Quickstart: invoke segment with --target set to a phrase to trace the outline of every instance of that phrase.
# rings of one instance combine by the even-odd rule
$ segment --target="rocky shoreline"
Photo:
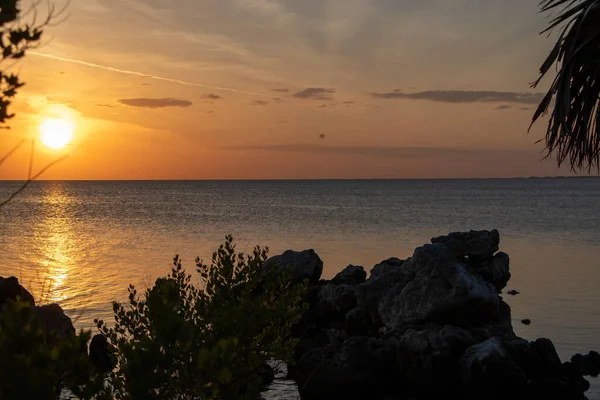
[[[438,399],[447,397],[461,399],[584,399],[590,384],[584,376],[597,376],[600,372],[600,354],[593,351],[586,355],[576,354],[567,362],[561,361],[551,340],[543,338],[530,341],[518,337],[512,328],[510,306],[503,300],[502,293],[511,277],[509,256],[499,251],[500,237],[497,230],[454,233],[432,239],[430,244],[417,248],[412,256],[404,260],[392,258],[375,265],[368,275],[363,267],[350,265],[330,280],[322,280],[323,262],[314,250],[289,251],[271,258],[262,267],[266,270],[291,268],[291,279],[297,282],[309,280],[304,297],[309,309],[292,331],[299,340],[295,354],[295,364],[288,368],[289,378],[297,383],[302,400],[333,399]],[[41,327],[68,339],[76,334],[71,320],[57,304],[36,307],[33,296],[13,277],[0,279],[0,311],[8,299],[20,298],[34,308]],[[111,367],[106,354],[106,339],[96,334],[89,347],[89,354],[96,367],[105,371]]]
[[[375,265],[368,276],[363,267],[350,265],[330,280],[320,280],[324,264],[313,250],[298,252],[289,251],[266,262],[265,267],[291,265],[294,279],[308,279],[310,283],[304,300],[311,306],[294,333],[300,340],[296,353],[296,364],[290,368],[289,377],[297,383],[303,399],[438,399],[442,398],[479,399],[584,399],[589,383],[583,376],[597,376],[600,371],[600,354],[576,355],[568,362],[561,361],[551,340],[544,338],[530,341],[517,337],[512,327],[510,306],[503,300],[502,293],[511,277],[509,256],[499,251],[500,237],[497,230],[454,233],[432,239],[430,244],[417,248],[412,257],[405,260],[392,258]]]

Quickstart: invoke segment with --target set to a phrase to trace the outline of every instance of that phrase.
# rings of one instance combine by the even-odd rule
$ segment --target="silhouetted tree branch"
[[[11,201],[19,194],[24,190],[34,181],[38,178],[44,173],[51,167],[56,164],[64,160],[69,155],[65,155],[49,163],[36,174],[30,178],[26,180],[22,186],[10,195],[8,199],[0,203],[0,210]]]
[[[0,166],[13,154],[25,143],[25,139],[23,139],[15,146],[10,150],[1,158],[0,159]]]
[[[47,14],[42,21],[38,23],[38,8],[42,4],[41,0],[35,0],[27,11],[21,12],[21,0],[0,0],[0,63],[5,65],[7,61],[17,61],[24,57],[28,49],[38,46],[41,40],[44,29],[63,14],[69,3],[63,8],[57,11],[51,3],[47,3]],[[14,114],[9,112],[9,107],[13,98],[24,84],[16,73],[8,73],[3,67],[0,71],[0,129],[10,129],[6,124],[7,120],[13,118]],[[32,139],[31,151],[29,161],[29,170],[27,180],[18,190],[10,195],[8,199],[0,204],[0,209],[20,193],[32,182],[52,166],[66,158],[65,156],[53,161],[40,170],[36,175],[32,176],[35,140]],[[26,139],[23,139],[5,155],[0,160],[0,166],[22,146]]]

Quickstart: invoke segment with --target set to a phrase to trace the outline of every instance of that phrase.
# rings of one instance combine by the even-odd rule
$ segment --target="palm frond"
[[[557,65],[558,72],[548,92],[534,114],[530,128],[542,116],[551,111],[545,138],[540,141],[545,141],[547,157],[554,155],[559,166],[567,160],[572,170],[591,169],[595,167],[600,173],[600,0],[543,0],[540,4],[542,12],[559,11],[557,16],[550,20],[548,28],[541,33],[552,31],[558,27],[562,27],[556,44],[540,68],[540,77],[531,86],[535,88],[548,73],[553,65]]]

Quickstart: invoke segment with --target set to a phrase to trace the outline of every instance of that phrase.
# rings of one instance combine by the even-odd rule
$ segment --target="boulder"
[[[327,284],[319,291],[317,299],[317,307],[319,311],[326,314],[333,313],[338,313],[345,314],[356,306],[356,299],[355,288],[346,284],[339,285]]]
[[[98,372],[103,374],[111,371],[115,366],[113,361],[110,356],[110,350],[108,341],[105,336],[101,334],[96,334],[92,339],[89,346],[89,355],[92,362]]]
[[[71,320],[64,312],[62,308],[57,304],[52,304],[36,307],[35,306],[36,317],[38,322],[42,328],[48,332],[52,332],[56,334],[59,339],[69,339],[75,336],[76,332]]]
[[[456,372],[456,365],[465,350],[476,343],[474,337],[467,331],[457,327],[446,325],[444,326],[432,324],[425,326],[409,328],[403,332],[394,332],[390,340],[397,352],[400,363],[401,375],[404,379],[404,383],[412,392],[426,394],[445,393],[456,389],[459,381]]]
[[[379,314],[378,309],[380,301],[385,297],[392,288],[398,284],[403,285],[409,282],[414,278],[414,274],[409,270],[403,267],[403,261],[398,259],[390,259],[376,265],[371,271],[371,274],[365,283],[361,284],[356,287],[357,305],[367,311],[370,319],[375,326],[382,327],[383,323]]]
[[[505,253],[499,252],[490,260],[484,261],[479,268],[475,268],[475,272],[485,280],[493,285],[497,290],[499,294],[506,286],[511,277],[510,269],[509,267],[510,261],[509,256]]]
[[[598,377],[600,374],[600,354],[595,351],[590,351],[587,355],[577,354],[571,358],[571,362],[580,372],[584,376]]]
[[[536,398],[554,400],[587,400],[585,393],[590,387],[589,381],[585,380],[576,366],[569,362],[565,362],[556,369],[546,371],[543,376],[531,379],[526,394],[523,398]]]
[[[381,300],[378,306],[378,312],[385,326],[392,330],[406,325],[429,323],[446,324],[464,327],[468,327],[486,323],[498,317],[499,307],[499,299],[495,287],[476,274],[467,266],[456,261],[444,245],[434,244],[421,247],[415,250],[414,256],[401,267],[416,274],[412,280],[397,283]]]
[[[510,306],[502,300],[500,300],[497,316],[492,319],[489,323],[472,327],[467,330],[476,338],[478,342],[483,342],[495,336],[506,337],[516,337],[514,333]]]
[[[362,266],[350,265],[336,275],[331,281],[332,284],[337,285],[344,284],[352,286],[356,286],[366,281],[366,272]]]
[[[384,342],[371,338],[355,337],[347,339],[338,349],[328,346],[324,348],[311,350],[302,356],[295,369],[295,378],[299,388],[302,399],[329,400],[336,398],[363,400],[367,398],[377,398],[390,391],[396,384],[394,373],[396,365],[396,357],[394,349]]]
[[[468,258],[474,261],[483,260],[491,258],[493,254],[499,250],[499,245],[500,239],[499,232],[495,230],[490,231],[485,230],[481,231],[455,232],[448,235],[430,239],[433,244],[437,243],[444,244],[454,256],[459,259]]]
[[[545,366],[546,369],[554,370],[560,368],[561,364],[561,360],[554,345],[550,339],[544,338],[540,338],[530,343],[530,345],[534,350],[540,358],[541,364]]]
[[[303,354],[311,350],[329,346],[333,348],[336,348],[344,342],[349,336],[343,331],[332,329],[321,329],[309,333],[302,338],[301,338],[296,347],[294,359],[299,360]]]
[[[350,336],[368,336],[373,329],[374,325],[367,310],[362,307],[356,307],[348,312],[345,317],[345,329],[346,333]]]
[[[280,273],[284,273],[289,267],[292,282],[301,282],[304,280],[308,280],[310,284],[316,284],[319,280],[323,271],[323,262],[314,250],[310,249],[299,252],[295,251],[289,250],[280,255],[272,257],[265,262],[262,268],[265,273],[273,269]]]
[[[540,379],[533,379],[528,385],[525,394],[521,398],[526,400],[531,399],[556,400],[588,400],[586,396],[580,391],[575,388],[564,381],[547,378]]]
[[[22,286],[19,283],[17,277],[10,277],[6,278],[0,277],[0,308],[9,300],[15,301],[19,299],[33,306],[35,305],[34,297]]]
[[[376,265],[371,269],[370,274],[371,279],[377,278],[385,274],[391,273],[395,273],[403,266],[404,261],[397,258],[390,258]]]
[[[493,337],[482,343],[477,344],[468,348],[460,359],[458,365],[458,370],[462,384],[470,394],[492,395],[496,398],[510,394],[522,392],[528,383],[528,378],[524,371],[519,367],[513,357],[507,352],[499,338]]]

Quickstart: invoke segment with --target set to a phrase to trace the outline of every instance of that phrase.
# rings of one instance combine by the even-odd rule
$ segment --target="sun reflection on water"
[[[37,246],[38,255],[36,277],[38,281],[36,297],[41,303],[57,303],[61,304],[73,296],[76,289],[75,282],[71,282],[80,256],[78,250],[78,240],[74,228],[74,222],[72,214],[69,210],[72,200],[61,184],[56,184],[48,188],[41,201],[43,205],[43,210],[40,221],[34,229],[34,242]]]

